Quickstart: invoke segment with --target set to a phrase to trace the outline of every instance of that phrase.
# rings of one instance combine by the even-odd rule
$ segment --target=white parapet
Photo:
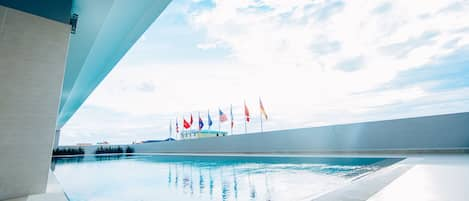
[[[433,152],[460,152],[469,150],[469,112],[463,113],[380,121],[326,126],[273,131],[230,136],[165,142],[149,143],[132,145],[137,153],[153,153],[206,154],[280,154],[341,153],[348,154],[362,152],[388,153]]]

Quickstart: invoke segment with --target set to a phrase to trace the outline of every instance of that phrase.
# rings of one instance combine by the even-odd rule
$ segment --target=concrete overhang
[[[62,0],[58,1],[54,0],[0,0],[0,5],[28,13],[62,23],[67,24],[70,22],[70,13],[72,5],[72,0]]]
[[[79,108],[91,93],[126,53],[129,49],[164,10],[171,0],[140,0],[136,1],[132,0],[74,0],[72,3],[71,14],[78,14],[78,19],[75,34],[71,34],[62,92],[57,123],[57,128],[61,128]]]

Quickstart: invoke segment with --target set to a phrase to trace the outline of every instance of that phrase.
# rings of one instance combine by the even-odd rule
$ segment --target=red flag
[[[249,111],[245,102],[244,103],[245,117],[247,122],[250,122],[250,116]]]
[[[190,125],[194,124],[193,123],[193,118],[191,113],[190,120]]]
[[[183,122],[184,126],[183,124],[184,128],[189,129],[191,126],[191,124],[184,119],[183,118],[184,121]]]

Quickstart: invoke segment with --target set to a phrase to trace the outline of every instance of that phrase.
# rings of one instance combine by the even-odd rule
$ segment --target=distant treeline
[[[129,146],[124,147],[124,148],[120,146],[100,146],[95,150],[95,154],[121,154],[125,153],[127,154],[134,153],[134,148],[133,148]],[[84,155],[85,153],[84,149],[82,147],[79,147],[75,148],[57,148],[53,150],[53,154],[54,156],[75,155]]]
[[[53,150],[53,155],[55,156],[72,155],[83,155],[84,153],[84,149],[80,147],[78,148],[57,148]]]
[[[101,146],[96,149],[95,154],[111,154],[134,153],[134,148],[133,148],[129,146],[126,147],[125,150],[120,146],[109,146],[105,147]]]

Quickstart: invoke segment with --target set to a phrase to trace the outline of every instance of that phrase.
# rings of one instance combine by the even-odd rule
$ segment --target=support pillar
[[[60,136],[61,130],[59,129],[58,128],[55,132],[54,142],[53,147],[53,149],[57,149],[59,145]]]
[[[50,164],[60,97],[70,34],[70,25],[9,7],[1,5],[6,1],[0,0],[0,200],[25,196],[31,194],[44,193],[46,189]],[[13,4],[20,1],[7,1]],[[53,13],[50,8],[48,12]],[[24,5],[19,3],[18,6]]]

